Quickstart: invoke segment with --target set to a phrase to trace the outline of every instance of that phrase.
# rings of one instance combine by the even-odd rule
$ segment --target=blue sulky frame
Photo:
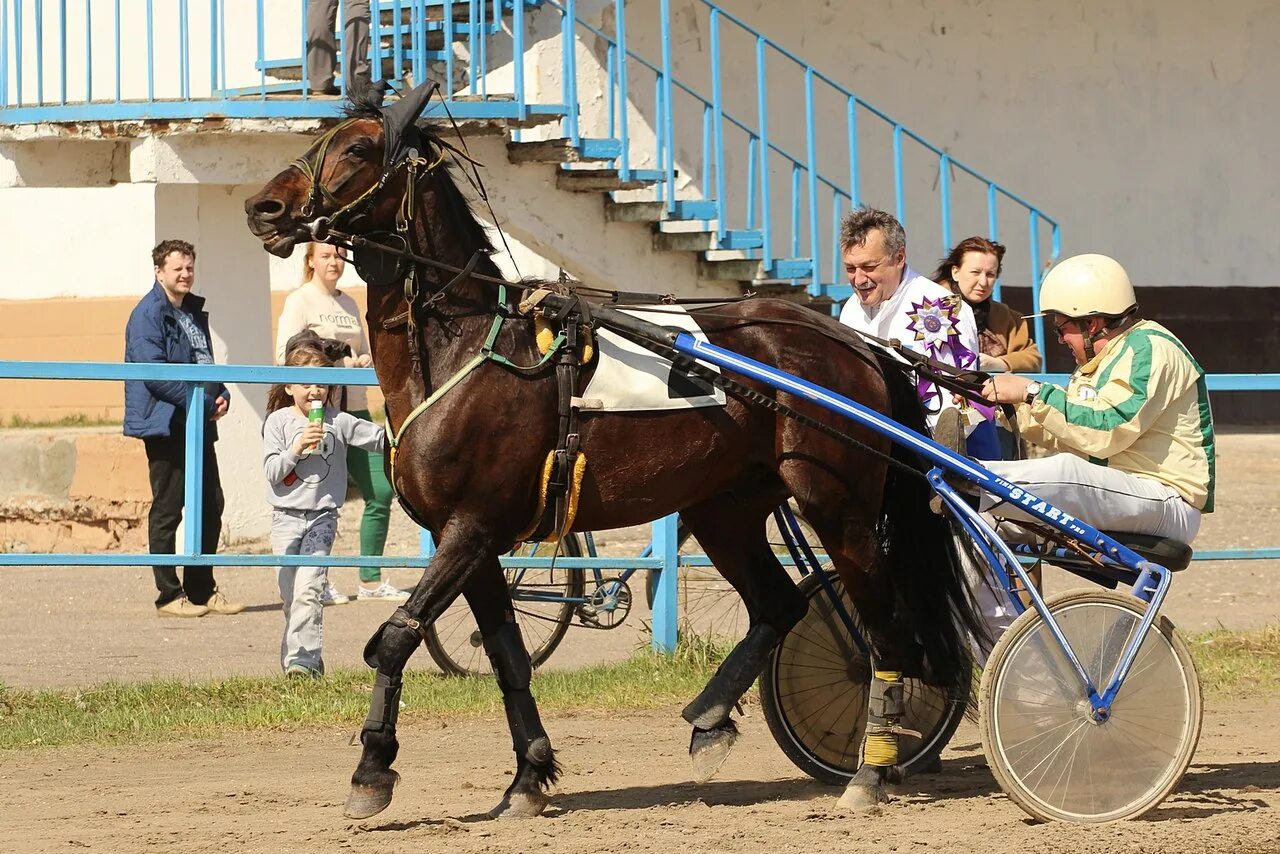
[[[1012,583],[1015,577],[1031,598],[1034,607],[1079,678],[1091,703],[1093,718],[1100,723],[1108,718],[1113,702],[1168,591],[1172,576],[1166,568],[1147,560],[1109,536],[968,459],[850,399],[781,370],[682,333],[673,342],[674,348],[683,354],[751,378],[803,398],[854,421],[914,451],[935,464],[926,477],[934,489],[995,572],[1016,611],[1025,611]],[[1109,562],[1135,573],[1132,595],[1147,603],[1146,614],[1130,640],[1108,686],[1094,685],[1013,551],[1001,540],[977,511],[970,507],[944,479],[944,471],[964,479],[1037,517],[1040,521],[1097,550]]]

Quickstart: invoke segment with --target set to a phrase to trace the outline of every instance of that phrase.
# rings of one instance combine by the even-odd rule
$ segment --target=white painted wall
[[[1230,0],[1207,7],[1191,0],[1025,2],[1021,0],[885,0],[872,6],[829,0],[720,0],[721,6],[937,145],[1060,219],[1064,255],[1099,251],[1122,259],[1139,285],[1276,286],[1280,252],[1274,223],[1280,218],[1280,175],[1274,164],[1280,127],[1274,91],[1280,76],[1280,5],[1271,0]],[[907,222],[914,264],[928,268],[943,251],[938,230],[937,162],[907,147]],[[676,76],[708,92],[708,16],[699,0],[672,0]],[[767,62],[770,104],[791,106],[771,123],[774,138],[803,153],[803,77],[775,54]],[[863,112],[859,127],[864,201],[894,210],[889,135]],[[750,44],[724,24],[726,102],[754,117],[755,66]],[[847,178],[843,103],[818,96],[819,161]],[[957,226],[952,239],[986,231],[985,193],[958,176],[953,189]],[[1010,245],[1008,281],[1026,282],[1027,217],[1002,204],[1001,235]],[[628,5],[629,42],[648,57],[659,57],[657,3]],[[700,128],[694,115],[677,139],[678,163],[700,176]],[[775,181],[775,210],[787,216],[789,209]]]

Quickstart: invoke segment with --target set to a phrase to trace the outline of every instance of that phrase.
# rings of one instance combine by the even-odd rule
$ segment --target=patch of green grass
[[[77,413],[54,419],[30,419],[20,414],[11,415],[7,427],[18,429],[32,429],[74,427],[92,427],[119,426],[123,423],[120,420],[88,415],[83,413]]]
[[[90,689],[25,691],[0,686],[0,749],[85,743],[123,744],[206,736],[226,731],[286,730],[315,725],[343,725],[356,730],[368,711],[372,671],[343,669],[316,681],[242,677],[192,684],[172,680],[135,684],[110,683]],[[704,650],[683,651],[670,658],[642,651],[622,663],[535,674],[534,689],[541,711],[550,712],[569,710],[620,710],[654,708],[688,699],[699,691],[719,663]],[[406,674],[401,721],[409,724],[426,719],[453,719],[502,714],[501,697],[493,678],[447,678],[425,673]]]
[[[1187,636],[1204,692],[1219,695],[1238,692],[1248,694],[1270,693],[1280,691],[1280,626],[1270,626],[1259,630],[1242,633],[1222,630]]]

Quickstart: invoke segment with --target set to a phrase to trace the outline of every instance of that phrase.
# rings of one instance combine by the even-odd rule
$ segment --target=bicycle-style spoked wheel
[[[558,567],[546,568],[506,569],[507,584],[511,589],[516,620],[534,669],[545,662],[565,637],[584,588],[582,571]],[[446,675],[489,675],[493,672],[483,646],[478,626],[464,598],[460,596],[425,632],[425,645],[431,657]],[[527,543],[512,551],[513,555],[550,557],[554,552],[554,544]],[[582,556],[582,544],[577,534],[569,534],[561,545],[560,555],[568,557]]]
[[[810,604],[806,616],[783,639],[770,658],[759,682],[763,713],[776,742],[798,768],[819,781],[835,785],[845,785],[860,766],[873,659],[862,652],[828,592],[814,573],[799,584]],[[950,740],[964,715],[970,686],[967,679],[949,691],[913,678],[905,678],[903,727],[920,732],[922,737],[899,736],[899,767],[906,775],[936,757]],[[858,617],[840,579],[831,571],[827,575],[859,634],[863,635]]]
[[[1202,717],[1201,690],[1191,655],[1169,620],[1158,616],[1146,636],[1105,722],[1094,722],[1082,682],[1038,613],[1032,610],[1020,615],[993,649],[981,682],[982,742],[991,770],[1006,793],[1025,811],[1038,819],[1080,822],[1107,822],[1139,817],[1160,803],[1178,784],[1189,765],[1199,737]],[[1081,664],[1100,691],[1106,688],[1129,640],[1143,617],[1145,604],[1130,596],[1106,591],[1080,591],[1059,596],[1047,605]]]

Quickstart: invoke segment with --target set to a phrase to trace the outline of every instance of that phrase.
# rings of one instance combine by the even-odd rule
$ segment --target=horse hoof
[[[727,758],[737,740],[739,733],[733,724],[727,726],[705,731],[695,729],[690,747],[690,756],[693,767],[693,778],[696,783],[704,783],[713,778]]]
[[[851,783],[847,787],[837,803],[838,807],[855,812],[866,814],[880,812],[881,806],[889,801],[882,785],[867,785]]]
[[[549,798],[545,793],[539,792],[531,794],[522,792],[505,794],[501,802],[488,812],[488,817],[495,819],[512,819],[533,818],[539,816],[549,803]]]
[[[358,819],[368,818],[381,812],[389,805],[392,800],[394,787],[399,781],[399,774],[393,771],[391,780],[388,784],[380,786],[352,784],[350,792],[344,810],[344,814],[347,818]]]

